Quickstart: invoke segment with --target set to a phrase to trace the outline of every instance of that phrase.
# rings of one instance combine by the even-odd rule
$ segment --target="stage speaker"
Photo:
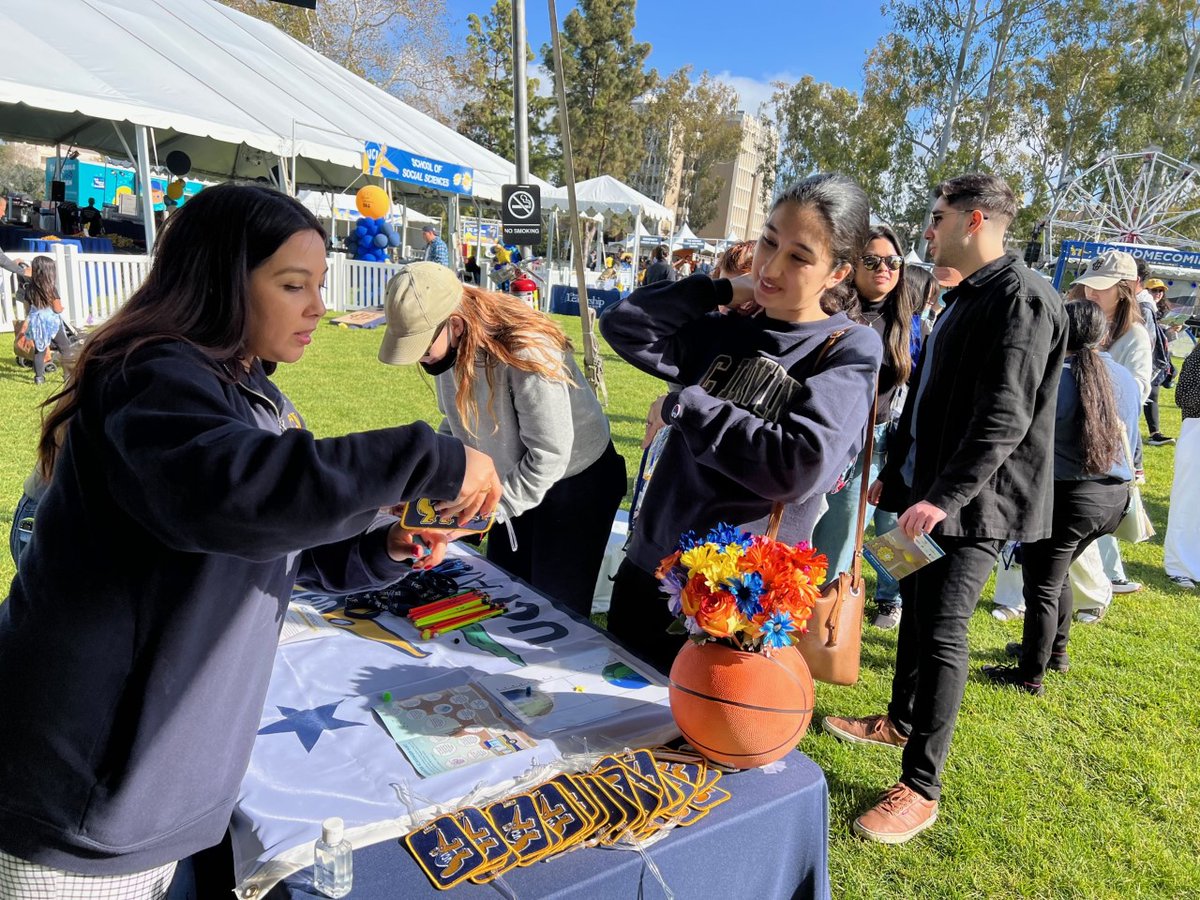
[[[59,180],[52,180],[51,185],[51,196],[50,198],[52,202],[65,202],[65,181]]]

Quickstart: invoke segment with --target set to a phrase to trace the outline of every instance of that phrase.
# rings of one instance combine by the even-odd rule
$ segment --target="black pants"
[[[64,327],[61,323],[58,330],[51,340],[52,345],[62,354],[66,354],[70,348],[70,343]],[[44,380],[45,372],[45,351],[40,352],[35,349],[32,360],[36,380],[40,381]]]
[[[676,655],[686,639],[683,635],[668,634],[666,630],[674,620],[668,609],[666,595],[660,592],[660,584],[653,574],[645,572],[627,558],[622,562],[614,579],[608,616],[608,631],[639,656],[662,672],[668,672]]]
[[[1160,425],[1159,408],[1158,400],[1159,392],[1159,385],[1153,385],[1150,390],[1148,398],[1145,403],[1143,409],[1146,422],[1151,436],[1158,434]]]
[[[1129,488],[1127,482],[1101,481],[1055,481],[1055,489],[1052,536],[1044,540],[1022,545],[1025,611],[1020,669],[1025,680],[1041,682],[1051,654],[1066,652],[1073,609],[1073,594],[1068,577],[1069,566],[1098,537],[1115,529],[1128,502]]]
[[[1004,542],[996,539],[948,537],[934,533],[933,537],[947,555],[899,581],[904,613],[900,621],[895,675],[888,715],[895,726],[909,738],[903,753],[901,781],[928,799],[940,800],[941,776],[964,691],[968,668],[967,630],[969,621]]]
[[[614,518],[627,489],[625,462],[610,442],[601,457],[582,472],[559,481],[548,490],[541,503],[511,520],[518,547],[513,551],[505,526],[493,527],[488,537],[487,558],[546,595],[585,617],[590,614],[596,583]]]

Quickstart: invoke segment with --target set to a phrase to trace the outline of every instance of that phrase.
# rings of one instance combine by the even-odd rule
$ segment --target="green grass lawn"
[[[1000,660],[1004,643],[1020,637],[1019,623],[1001,624],[988,615],[990,587],[970,626],[972,669],[945,777],[945,794],[938,825],[902,848],[867,844],[850,834],[850,820],[899,776],[899,755],[884,749],[843,745],[813,728],[800,747],[825,769],[830,788],[831,874],[835,897],[1060,898],[1197,897],[1200,891],[1200,775],[1200,595],[1171,589],[1161,566],[1174,447],[1146,447],[1146,500],[1160,536],[1148,544],[1124,548],[1128,576],[1147,584],[1140,594],[1120,596],[1102,623],[1073,629],[1070,675],[1051,675],[1042,699],[985,685],[976,672],[979,665]],[[318,436],[437,417],[431,386],[416,369],[383,367],[374,358],[381,332],[322,328],[301,364],[282,367],[276,378]],[[0,522],[6,535],[23,480],[32,465],[40,403],[57,381],[35,388],[30,371],[0,362]],[[862,680],[852,688],[818,686],[817,715],[882,713],[889,695],[895,636],[868,627],[864,631]],[[604,359],[614,437],[632,478],[636,472],[645,409],[660,390],[657,382],[632,370],[605,348]],[[773,856],[790,852],[765,838],[751,847],[729,848],[742,865],[770,865]],[[1171,391],[1162,391],[1163,430],[1177,435],[1181,421]],[[0,576],[6,584],[14,573],[10,557],[0,553]],[[579,348],[579,320],[561,319]]]

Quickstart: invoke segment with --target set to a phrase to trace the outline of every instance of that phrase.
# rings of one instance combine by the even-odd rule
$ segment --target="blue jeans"
[[[848,482],[841,491],[827,495],[828,509],[815,526],[812,543],[820,551],[825,553],[829,559],[829,571],[831,575],[843,571],[849,571],[853,560],[856,519],[861,488],[862,469],[864,456],[861,452],[853,468]],[[875,480],[886,459],[888,426],[884,424],[875,426],[875,444],[870,466],[869,482]],[[876,594],[876,603],[901,605],[898,583],[888,575],[879,573]],[[868,504],[866,512],[867,523],[873,520],[876,536],[897,527],[897,516]]]
[[[32,536],[33,517],[39,502],[23,493],[14,511],[10,533],[10,551],[15,564],[19,567],[20,556],[27,546]]]

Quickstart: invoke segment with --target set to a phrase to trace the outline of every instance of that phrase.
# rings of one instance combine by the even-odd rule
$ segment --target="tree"
[[[509,160],[515,159],[513,104],[512,0],[496,0],[489,14],[482,18],[473,13],[468,16],[466,60],[456,76],[458,85],[466,99],[458,113],[458,131],[483,146]],[[538,79],[529,77],[527,98],[530,170],[537,175],[547,179],[556,165],[555,143],[548,119],[552,101],[537,94]],[[527,47],[526,64],[535,57]]]
[[[266,21],[344,67],[440,121],[449,122],[454,106],[453,64],[444,23],[447,17],[444,0],[322,0],[313,11],[266,0],[222,0],[225,5]]]
[[[644,131],[635,105],[657,82],[657,72],[644,70],[651,46],[633,41],[635,0],[579,0],[578,6],[566,16],[561,33],[563,74],[577,180],[583,180],[607,173],[623,179],[635,172],[644,154]],[[542,47],[543,62],[548,71],[554,72],[553,51],[549,44]]]
[[[0,193],[19,193],[40,196],[45,192],[45,171],[25,162],[15,146],[10,144],[0,143]]]
[[[725,181],[716,174],[716,166],[732,161],[738,153],[742,135],[741,121],[737,109],[738,95],[732,88],[715,80],[705,71],[695,83],[691,78],[691,66],[685,66],[658,85],[646,103],[644,114],[647,127],[662,143],[660,157],[667,160],[668,177],[664,194],[678,194],[677,206],[684,211],[685,220],[695,228],[704,228],[715,215]]]
[[[1012,173],[1021,137],[1007,114],[1043,35],[1044,10],[1048,0],[893,0],[891,7],[897,30],[883,38],[870,54],[866,70],[867,94],[889,110],[903,130],[912,152],[906,182],[892,181],[915,194],[900,201],[911,217],[917,208],[924,210],[919,223],[909,224],[922,233],[932,211],[932,190],[943,178],[971,169],[990,169],[1004,175]]]
[[[855,92],[805,76],[792,85],[779,83],[764,113],[774,125],[779,135],[779,152],[775,168],[764,173],[776,191],[798,179],[817,172],[839,172],[855,179],[871,197],[873,206],[881,217],[893,221],[903,211],[892,202],[898,194],[888,189],[889,176],[903,170],[908,147],[899,138],[901,127],[899,119],[890,114],[883,98],[876,97],[873,105]]]

